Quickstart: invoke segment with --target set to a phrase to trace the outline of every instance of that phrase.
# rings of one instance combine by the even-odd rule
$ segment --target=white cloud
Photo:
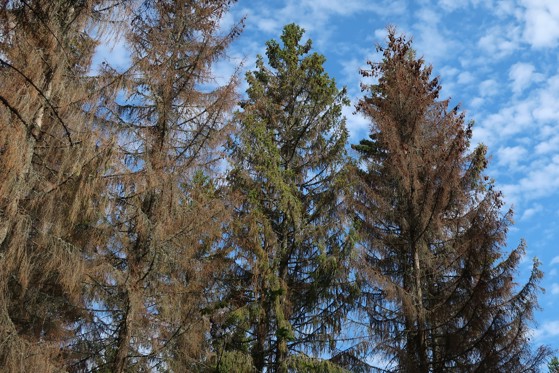
[[[389,16],[402,15],[406,14],[407,10],[407,0],[380,0],[375,2],[367,0],[364,0],[360,3],[367,4],[369,9],[370,7],[374,12],[381,16]],[[332,0],[340,3],[345,4],[345,1]],[[311,1],[318,2],[315,0],[308,0]]]
[[[535,339],[540,340],[547,339],[547,338],[559,336],[559,320],[545,322],[538,328],[533,330],[533,335]]]
[[[355,143],[362,139],[366,137],[369,130],[370,121],[361,114],[359,112],[355,115],[352,114],[354,110],[354,106],[348,107],[343,107],[342,112],[347,119],[346,125],[350,135],[350,143]]]
[[[550,141],[553,136],[558,133],[557,128],[548,126],[549,123],[559,123],[559,105],[556,104],[557,97],[559,97],[559,74],[547,79],[544,86],[531,91],[532,92],[523,99],[515,99],[508,103],[498,111],[488,115],[481,123],[481,132],[488,140],[482,138],[483,142],[496,144],[505,142],[509,140],[511,136],[516,135],[528,129],[534,132],[529,136],[532,138],[536,137],[540,138],[540,142]],[[480,84],[480,95],[485,90],[486,94],[494,93],[498,90],[496,84],[490,80]],[[540,146],[540,153],[546,152],[546,146]],[[546,129],[548,133],[538,133]],[[476,135],[476,129],[474,129],[474,135]]]
[[[537,100],[537,106],[534,110],[534,117],[538,120],[545,122],[559,122],[559,105],[557,105],[557,97],[559,97],[559,75],[555,75],[548,80],[546,85],[539,93]]]
[[[537,80],[543,80],[543,76],[535,72],[528,64],[523,65],[515,64],[508,72],[517,85],[517,89],[531,85],[527,94],[513,96],[501,109],[488,114],[479,121],[480,126],[475,126],[473,144],[483,142],[493,149],[497,148],[497,166],[504,168],[501,173],[511,180],[498,186],[504,192],[507,202],[522,207],[522,203],[540,198],[545,198],[556,194],[559,189],[559,106],[556,101],[559,96],[559,75],[553,76],[538,84]],[[480,99],[484,99],[482,92],[484,83],[480,83]],[[489,93],[495,85],[488,83]],[[530,82],[527,82],[527,76],[531,76]]]
[[[497,150],[498,163],[503,166],[511,168],[516,168],[521,161],[526,157],[527,151],[525,147],[521,146],[502,146]]]
[[[485,100],[483,98],[479,97],[474,97],[470,102],[470,107],[474,109],[476,109],[480,107],[484,104]],[[479,135],[479,131],[475,133],[478,133]]]
[[[555,135],[550,137],[545,140],[538,143],[535,148],[535,153],[539,155],[547,154],[551,153],[556,152],[559,146],[559,135]]]
[[[278,30],[283,26],[283,23],[279,22],[278,19],[263,17],[255,19],[256,28],[257,27],[259,31],[261,31],[269,33],[274,33]]]
[[[474,81],[475,77],[472,73],[468,71],[463,71],[465,72],[461,72],[458,76],[458,83],[461,84],[468,84]]]
[[[551,260],[550,265],[559,264],[559,256],[556,256]]]
[[[451,38],[447,34],[440,24],[441,19],[441,15],[433,9],[425,8],[421,8],[416,14],[418,22],[413,25],[414,42],[414,46],[421,55],[425,56],[427,61],[434,64],[449,57],[449,50],[458,50],[458,44]]]
[[[535,81],[542,81],[542,75],[534,73],[535,69],[534,65],[529,63],[524,63],[520,62],[511,66],[509,73],[509,78],[512,82],[512,89],[514,93],[519,93],[527,88]]]
[[[392,1],[388,0],[372,3],[366,0],[346,0],[342,2],[335,0],[325,0],[321,1],[309,0],[287,0],[278,8],[269,3],[270,6],[253,6],[240,10],[240,14],[247,15],[247,27],[276,36],[284,25],[290,23],[297,23],[307,31],[314,34],[318,45],[323,45],[335,30],[334,23],[330,21],[332,17],[345,17],[360,13],[374,13],[385,16],[401,14],[406,11],[406,2],[402,0]]]
[[[525,220],[529,219],[535,215],[539,212],[543,210],[543,206],[539,204],[535,204],[535,205],[529,208],[524,211],[521,217],[521,220]]]
[[[359,93],[360,91],[359,83],[361,79],[360,70],[362,69],[366,69],[365,59],[353,58],[343,62],[344,63],[341,69],[341,74],[343,77],[343,82],[346,84],[350,83],[348,90],[352,93]]]
[[[551,294],[556,295],[558,295],[559,293],[559,283],[553,283],[551,286]]]
[[[479,85],[479,92],[481,97],[485,97],[492,96],[496,95],[498,92],[498,83],[493,79],[488,79],[484,81]]]
[[[445,0],[439,0],[439,6],[443,8],[444,10],[449,11],[454,11],[461,8],[468,6],[468,3],[465,1]]]
[[[501,139],[503,140],[512,135],[515,135],[527,128],[528,126],[533,125],[533,119],[531,110],[534,105],[533,101],[522,101],[510,106],[506,106],[495,114],[492,115],[487,119],[495,121],[493,129],[495,130],[495,135],[502,136]]]
[[[421,21],[425,23],[432,24],[438,24],[440,21],[441,17],[440,13],[437,12],[433,9],[425,8],[423,8],[416,12],[416,17]]]
[[[374,31],[374,35],[375,37],[379,42],[385,40],[388,34],[386,27],[381,29],[377,29]]]
[[[535,48],[543,48],[556,46],[559,39],[559,2],[556,0],[525,0],[521,2],[525,8],[524,15],[525,28],[523,34],[524,40],[530,44]]]
[[[90,74],[94,75],[98,73],[101,63],[106,62],[113,68],[119,71],[123,71],[130,67],[131,61],[131,54],[124,36],[117,34],[115,39],[109,39],[104,37],[100,40],[100,44],[96,47]]]
[[[516,11],[516,5],[514,2],[507,0],[499,0],[496,4],[494,13],[499,17],[503,18],[510,15],[514,15]]]
[[[297,2],[297,3],[309,8],[312,14],[324,15],[326,17],[330,15],[334,15],[347,16],[359,11],[373,10],[371,6],[367,1],[359,0],[345,0],[347,1],[329,0],[316,1],[312,0],[305,0]]]
[[[460,1],[452,0],[439,0],[438,4],[445,10],[451,12],[460,9],[467,8],[468,6],[472,6],[476,7],[482,5],[487,7],[491,6],[492,0],[464,0]]]
[[[500,59],[510,55],[520,48],[520,28],[515,25],[498,25],[487,29],[486,34],[479,39],[478,45],[484,53],[483,58],[491,60]]]
[[[519,199],[528,200],[532,200],[538,198],[542,198],[554,194],[559,188],[559,155],[555,155],[546,162],[532,162],[535,167],[531,170],[515,184],[508,184],[504,185],[500,188],[504,193],[507,198],[517,202]]]
[[[457,68],[456,67],[447,65],[448,66],[445,66],[440,69],[442,77],[443,76],[449,78],[454,77],[462,72]]]

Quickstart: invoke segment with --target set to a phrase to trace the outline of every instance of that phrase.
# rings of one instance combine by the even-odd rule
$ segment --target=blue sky
[[[361,78],[358,72],[368,59],[375,59],[375,44],[384,40],[386,25],[395,25],[399,31],[413,37],[415,50],[434,66],[434,74],[440,76],[443,88],[442,97],[451,97],[454,104],[460,103],[468,119],[475,120],[474,143],[482,142],[488,146],[491,159],[489,174],[504,193],[507,206],[515,209],[515,224],[509,231],[509,246],[514,247],[523,238],[528,242],[528,253],[519,275],[519,282],[527,274],[534,255],[540,259],[545,276],[542,285],[547,291],[539,297],[542,311],[537,313],[534,340],[559,350],[559,57],[559,0],[274,0],[239,0],[222,22],[225,28],[246,15],[245,30],[229,49],[230,60],[218,63],[215,70],[218,80],[226,80],[235,70],[235,66],[242,62],[244,69],[253,69],[256,54],[265,54],[264,42],[272,38],[278,39],[284,24],[295,22],[305,28],[315,50],[327,57],[326,69],[341,86],[346,86],[353,102],[357,102],[361,95],[359,85]],[[345,109],[352,144],[367,135],[368,121],[353,114],[353,107]],[[105,45],[100,48],[98,56],[112,63],[125,65],[127,60],[118,43],[110,53]]]

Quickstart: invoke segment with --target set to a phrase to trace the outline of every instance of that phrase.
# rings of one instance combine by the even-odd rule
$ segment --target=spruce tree
[[[387,46],[377,48],[384,55],[380,62],[368,62],[370,69],[362,72],[363,76],[378,78],[378,83],[363,86],[365,97],[358,103],[358,110],[372,122],[370,136],[354,147],[361,157],[362,167],[356,169],[356,187],[352,204],[361,242],[357,270],[364,292],[363,309],[370,319],[370,345],[373,352],[394,363],[388,367],[395,371],[418,372],[444,371],[467,372],[521,372],[535,370],[547,353],[543,347],[533,354],[529,340],[529,328],[537,303],[538,283],[542,276],[535,259],[530,278],[519,288],[514,279],[526,247],[523,242],[509,253],[505,252],[506,232],[512,221],[512,211],[502,213],[503,197],[483,171],[487,168],[486,148],[481,144],[470,151],[471,123],[467,124],[458,107],[449,108],[449,100],[439,100],[440,86],[437,78],[431,78],[432,68],[416,57],[409,40],[389,29]]]
[[[331,364],[300,357],[296,352],[319,351],[331,344],[340,328],[351,294],[351,287],[347,285],[347,261],[350,247],[341,204],[345,192],[346,150],[347,132],[341,110],[347,103],[345,91],[337,88],[335,82],[324,70],[324,57],[311,51],[311,41],[302,42],[303,29],[291,23],[284,28],[280,43],[274,40],[267,42],[267,65],[259,55],[256,70],[247,74],[248,94],[235,118],[240,130],[231,141],[231,157],[234,167],[229,176],[231,187],[243,201],[236,206],[235,223],[230,237],[234,256],[234,277],[228,281],[231,291],[228,308],[230,312],[219,327],[233,331],[222,338],[224,348],[244,351],[251,354],[256,371],[285,371],[314,363],[322,369]]]

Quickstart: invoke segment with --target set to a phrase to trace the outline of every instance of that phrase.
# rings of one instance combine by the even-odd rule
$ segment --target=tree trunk
[[[264,372],[265,364],[265,342],[267,335],[267,316],[268,307],[264,298],[264,302],[261,302],[261,307],[260,314],[258,320],[258,324],[256,327],[256,341],[253,348],[252,353],[253,362],[254,366],[258,372]]]
[[[289,228],[287,214],[282,213],[282,221],[280,230],[281,234],[279,238],[281,249],[280,256],[281,254],[278,270],[279,286],[283,288],[283,291],[276,297],[275,302],[280,303],[276,306],[282,310],[282,323],[286,323],[290,325],[290,313],[286,306],[287,296],[288,296],[286,286],[288,278],[288,266],[290,257],[292,254],[293,248],[289,246]],[[281,333],[277,333],[277,341],[275,361],[276,372],[283,373],[286,371],[282,368],[282,364],[286,359],[288,354],[287,347],[287,340],[282,330]],[[286,166],[286,171],[288,171],[290,167]],[[280,327],[279,320],[277,320],[278,324],[278,328]],[[277,314],[275,319],[278,319]]]
[[[128,355],[129,349],[129,345],[131,337],[132,322],[133,316],[133,308],[130,301],[129,296],[128,289],[125,293],[126,301],[126,309],[124,317],[121,323],[118,337],[117,348],[113,365],[113,372],[117,373],[121,373],[125,372],[126,366],[126,360]]]
[[[429,373],[429,366],[427,356],[427,352],[425,328],[426,321],[425,318],[425,312],[423,302],[421,275],[421,266],[418,248],[414,243],[414,275],[416,295],[417,329],[417,345],[416,350],[418,355],[419,365],[417,372],[424,373],[422,372]]]

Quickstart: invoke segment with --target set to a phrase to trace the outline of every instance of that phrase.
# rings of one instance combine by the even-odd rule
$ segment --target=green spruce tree
[[[229,317],[223,321],[222,329],[232,328],[235,332],[226,334],[222,342],[226,349],[243,350],[250,354],[256,371],[283,371],[315,363],[323,367],[332,365],[300,356],[296,352],[315,352],[334,344],[336,334],[340,329],[352,290],[348,283],[348,256],[350,247],[341,203],[345,194],[347,157],[345,148],[347,132],[341,110],[348,103],[344,90],[340,90],[324,70],[324,56],[311,52],[311,40],[302,43],[303,29],[291,23],[284,28],[280,43],[274,40],[267,42],[268,65],[258,56],[256,70],[248,73],[248,98],[241,103],[242,110],[235,117],[240,132],[231,140],[231,155],[234,167],[229,177],[232,190],[240,195],[242,202],[236,208],[236,224],[230,235],[234,256],[235,277],[230,282]]]

